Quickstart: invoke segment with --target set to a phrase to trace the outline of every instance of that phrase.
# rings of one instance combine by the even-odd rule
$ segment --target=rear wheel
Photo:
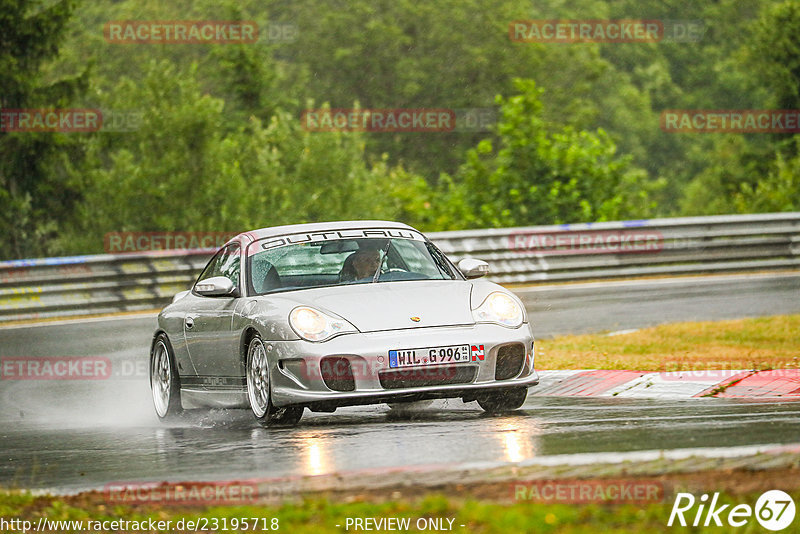
[[[167,420],[172,419],[177,416],[183,411],[181,406],[179,378],[170,344],[166,334],[161,333],[156,339],[151,352],[150,363],[150,382],[155,410],[160,420]]]
[[[289,425],[297,424],[302,416],[304,408],[295,406],[277,408],[273,405],[271,399],[271,386],[269,364],[265,349],[260,336],[256,335],[249,342],[246,363],[246,372],[247,392],[252,412],[262,426]]]
[[[528,390],[525,386],[520,388],[513,388],[503,389],[493,392],[483,394],[476,399],[481,408],[485,411],[491,413],[498,413],[512,411],[521,407],[524,403],[526,399]]]

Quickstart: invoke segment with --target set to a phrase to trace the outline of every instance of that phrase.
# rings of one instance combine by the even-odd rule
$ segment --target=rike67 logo
[[[682,526],[725,526],[740,527],[749,523],[754,516],[757,521],[763,528],[773,531],[780,531],[785,529],[793,523],[796,512],[795,504],[791,496],[781,490],[771,490],[762,494],[757,500],[754,508],[747,504],[732,505],[719,503],[719,493],[714,493],[710,501],[708,494],[703,494],[698,500],[691,493],[678,493],[672,508],[667,525],[672,526],[675,521]]]

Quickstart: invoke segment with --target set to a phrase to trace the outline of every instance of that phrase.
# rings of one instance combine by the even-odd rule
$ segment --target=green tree
[[[644,172],[632,167],[628,158],[617,156],[615,145],[602,130],[594,133],[551,124],[542,119],[541,91],[531,80],[517,80],[514,85],[518,94],[507,98],[497,97],[502,112],[498,130],[499,141],[497,150],[489,140],[482,141],[467,153],[467,159],[454,180],[453,187],[466,190],[461,196],[464,208],[462,224],[473,227],[485,227],[598,221],[647,216],[653,206],[648,200],[648,186]]]
[[[608,8],[599,0],[578,0],[569,6],[502,0],[445,0],[423,4],[409,0],[363,0],[333,1],[313,0],[306,2],[272,2],[279,20],[298,24],[299,40],[285,45],[285,55],[311,73],[302,94],[317,101],[329,101],[333,107],[352,107],[355,101],[368,108],[495,108],[495,95],[513,92],[512,80],[517,77],[533,79],[547,91],[543,97],[545,119],[572,124],[579,128],[596,127],[600,121],[607,125],[631,127],[624,106],[648,104],[599,52],[598,47],[590,44],[562,45],[511,42],[508,24],[517,19],[542,18],[604,18]],[[374,133],[366,136],[368,152],[377,158],[384,153],[435,183],[441,172],[453,173],[463,160],[463,152],[487,136],[487,132],[458,131],[427,133]]]
[[[57,231],[57,224],[69,214],[81,194],[67,183],[66,167],[81,157],[82,134],[0,131],[0,224],[4,230],[0,234],[0,257],[26,257],[48,253],[48,241]],[[0,0],[0,109],[61,108],[69,106],[87,85],[88,70],[85,66],[82,74],[65,77],[47,76],[45,67],[59,55],[59,48],[65,37],[66,24],[75,7],[75,0],[44,2],[40,0]]]
[[[800,109],[800,44],[796,38],[800,27],[800,6],[796,2],[783,0],[757,5],[751,0],[740,5],[728,4],[729,0],[716,8],[721,20],[715,49],[707,46],[716,60],[709,66],[721,74],[721,79],[702,106],[707,109],[744,108]],[[685,160],[694,171],[681,202],[683,214],[716,214],[759,211],[783,211],[796,204],[787,196],[797,182],[790,174],[796,170],[797,143],[793,134],[757,134],[691,134],[683,135],[694,144],[685,150]]]
[[[773,89],[776,108],[781,109],[800,109],[800,38],[800,3],[792,0],[781,2],[773,6],[768,6],[756,25],[751,54],[752,63],[764,80],[766,85]]]
[[[80,183],[86,199],[59,243],[63,253],[101,251],[104,233],[116,231],[239,231],[275,225],[328,220],[368,218],[396,218],[402,215],[403,203],[404,180],[419,184],[421,179],[383,161],[371,166],[365,164],[364,139],[356,133],[318,133],[303,130],[295,117],[278,108],[265,123],[255,116],[235,130],[226,129],[226,101],[202,93],[196,63],[182,71],[166,60],[153,61],[142,80],[122,79],[102,104],[112,109],[146,109],[138,129],[127,132],[102,132],[90,141],[86,166],[75,173],[74,179]]]
[[[756,213],[790,211],[800,211],[800,137],[796,135],[795,140],[794,155],[788,159],[781,153],[777,154],[773,170],[763,179],[754,185],[742,184],[740,192],[734,197],[734,203],[737,211],[744,213]]]

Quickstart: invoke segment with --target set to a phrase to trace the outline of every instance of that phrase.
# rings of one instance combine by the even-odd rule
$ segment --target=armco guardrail
[[[800,268],[800,212],[772,214],[696,217],[496,229],[437,233],[429,235],[444,252],[454,259],[471,256],[489,261],[493,280],[499,283],[527,283],[541,281],[566,281],[644,276],[787,269]],[[562,239],[562,246],[558,246],[558,237]]]
[[[83,256],[0,262],[0,321],[130,311],[156,308],[170,301],[174,294],[187,288],[213,254],[208,251],[159,251],[155,252],[109,255]]]
[[[524,283],[664,275],[794,269],[800,267],[800,212],[774,214],[698,217],[444,232],[427,234],[441,249],[456,261],[464,257],[477,257],[491,262],[490,279],[500,283]],[[0,262],[0,321],[152,309],[166,304],[175,293],[187,288],[210,257],[209,251],[174,251],[38,259]]]

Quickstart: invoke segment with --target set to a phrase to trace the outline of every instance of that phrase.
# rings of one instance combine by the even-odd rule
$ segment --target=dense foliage
[[[667,133],[658,124],[665,109],[799,109],[800,101],[800,4],[793,0],[579,0],[568,5],[561,2],[450,0],[421,4],[407,0],[236,0],[95,0],[0,0],[0,109],[93,107],[135,119],[125,128],[107,128],[96,133],[0,132],[0,258],[101,252],[106,231],[234,231],[286,223],[356,218],[393,218],[430,230],[592,221],[659,216],[800,210],[800,145],[793,134]],[[498,121],[491,128],[433,132],[312,132],[302,126],[303,110],[325,108],[493,108]],[[624,19],[689,21],[703,29],[698,39],[641,43],[522,43],[509,40],[508,23],[522,19]],[[241,44],[118,44],[104,39],[104,23],[123,20],[252,20],[262,29],[259,43]]]

